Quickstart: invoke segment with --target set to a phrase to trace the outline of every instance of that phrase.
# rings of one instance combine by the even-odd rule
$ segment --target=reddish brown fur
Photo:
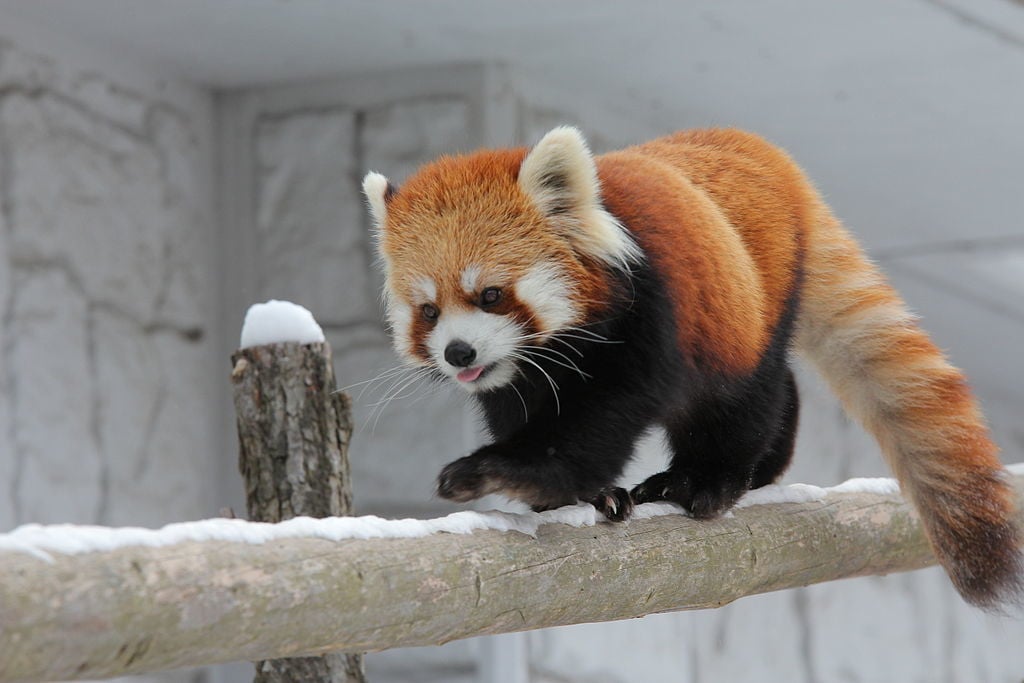
[[[737,374],[748,372],[758,363],[771,331],[771,321],[766,319],[760,280],[751,261],[733,230],[717,212],[706,196],[662,161],[628,152],[602,156],[598,164],[606,204],[610,211],[630,226],[644,250],[665,279],[675,308],[680,346],[687,358],[699,360],[717,369]],[[736,275],[725,279],[720,276],[728,271]],[[636,187],[653,189],[647,192],[637,192]]]
[[[962,373],[948,363],[941,352],[907,313],[901,299],[817,198],[812,199],[817,215],[808,238],[807,276],[798,344],[815,360],[848,410],[876,436],[904,492],[916,505],[934,551],[962,595],[974,604],[989,607],[1018,596],[1021,586],[1020,532],[1015,523],[1016,503],[981,413]],[[847,341],[841,344],[832,341],[838,334]]]
[[[746,374],[756,366],[795,286],[808,211],[802,208],[807,190],[788,158],[756,137],[736,131],[697,131],[673,135],[597,159],[605,204],[628,225],[669,284],[675,302],[681,349],[718,370],[732,374]]]

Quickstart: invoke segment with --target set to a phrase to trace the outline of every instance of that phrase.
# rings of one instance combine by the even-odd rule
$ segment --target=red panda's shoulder
[[[603,199],[609,211],[631,231],[666,286],[673,308],[681,350],[688,356],[729,374],[744,374],[755,368],[770,338],[772,321],[768,315],[763,285],[757,265],[740,237],[710,197],[667,161],[631,149],[607,154],[596,159]]]

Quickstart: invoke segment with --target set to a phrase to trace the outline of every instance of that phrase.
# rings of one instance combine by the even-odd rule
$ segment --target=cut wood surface
[[[466,637],[569,624],[630,618],[658,612],[716,607],[743,596],[849,577],[909,570],[935,563],[912,511],[897,495],[834,492],[819,502],[751,506],[714,521],[697,521],[680,515],[578,528],[557,524],[541,525],[535,538],[518,532],[480,531],[468,535],[438,534],[420,538],[331,541],[301,538],[265,543],[187,542],[165,547],[132,547],[73,556],[55,555],[53,563],[17,551],[0,554],[0,678],[1,682],[85,679],[223,662],[437,644]],[[1024,476],[1013,477],[1019,498],[1024,494]]]

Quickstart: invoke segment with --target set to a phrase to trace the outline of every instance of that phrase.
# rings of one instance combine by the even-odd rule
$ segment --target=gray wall
[[[143,84],[116,82],[82,66],[81,57],[26,46],[2,37],[0,47],[0,403],[0,529],[29,521],[148,525],[215,514],[217,493],[211,473],[222,442],[212,370],[217,329],[210,144],[211,98],[182,86],[173,96],[157,94]]]

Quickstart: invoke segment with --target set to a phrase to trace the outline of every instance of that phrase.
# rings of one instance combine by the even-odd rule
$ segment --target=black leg
[[[782,423],[769,450],[756,465],[750,488],[753,489],[774,483],[781,477],[791,462],[794,450],[798,424],[799,410],[799,396],[795,380],[792,371],[788,371],[784,387],[785,395]]]
[[[440,497],[463,503],[491,493],[499,493],[526,503],[537,511],[582,501],[590,502],[609,519],[619,521],[627,518],[632,510],[632,502],[627,491],[613,486],[633,452],[635,442],[646,426],[634,416],[627,417],[614,407],[601,408],[590,406],[550,422],[544,429],[532,424],[531,429],[486,446],[445,466],[438,477],[437,492]]]
[[[676,501],[698,518],[712,518],[724,512],[758,481],[775,478],[784,468],[792,451],[793,433],[788,427],[795,428],[795,410],[786,410],[794,406],[795,390],[791,391],[792,377],[787,367],[782,365],[771,375],[751,378],[743,389],[730,396],[705,399],[684,417],[669,421],[666,425],[673,456],[668,470],[650,477],[632,491],[636,503],[660,500]]]

